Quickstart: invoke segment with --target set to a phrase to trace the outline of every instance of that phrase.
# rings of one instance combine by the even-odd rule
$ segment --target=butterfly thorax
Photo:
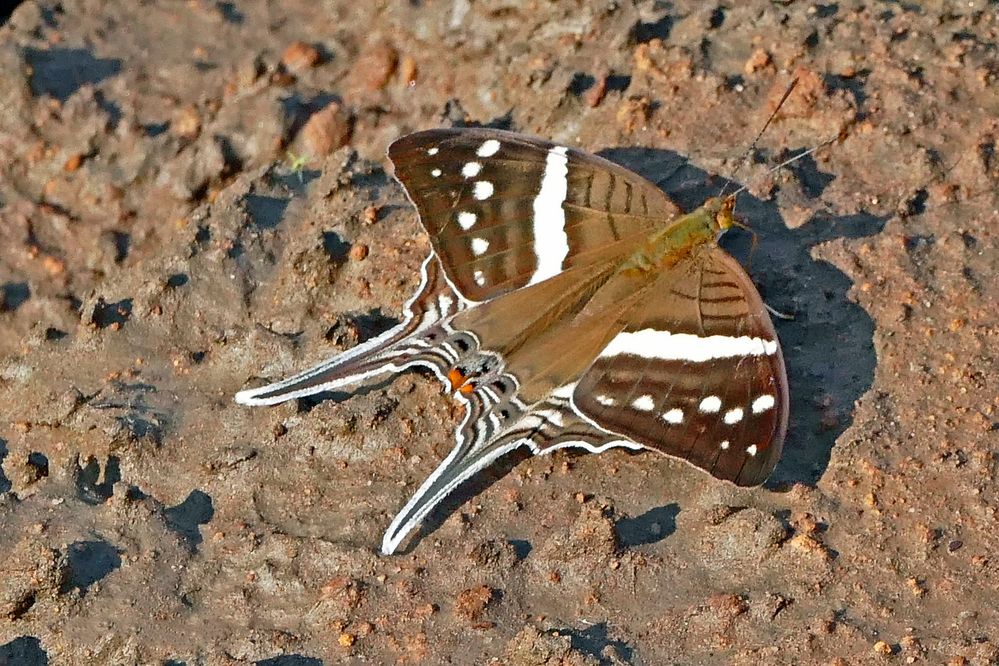
[[[704,244],[714,242],[718,235],[735,224],[732,214],[733,201],[729,198],[712,198],[699,208],[674,220],[663,229],[658,230],[623,263],[620,270],[626,273],[657,273],[670,268],[678,263]]]

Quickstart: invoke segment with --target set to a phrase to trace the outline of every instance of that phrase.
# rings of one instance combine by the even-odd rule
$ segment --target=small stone
[[[891,646],[884,641],[878,641],[874,644],[873,648],[876,653],[883,656],[887,656],[891,655],[893,651]]]
[[[348,255],[351,261],[362,261],[369,255],[369,249],[367,245],[361,244],[354,244],[350,249]]]
[[[51,276],[57,276],[63,274],[66,269],[65,264],[62,260],[47,254],[46,256],[42,258],[42,266]]]
[[[381,43],[362,53],[355,66],[352,74],[361,84],[366,89],[373,92],[385,88],[398,66],[399,56],[395,48],[385,43]]]
[[[919,640],[915,636],[909,635],[901,637],[900,644],[903,649],[908,652],[921,652],[923,648]]]
[[[402,59],[400,66],[400,72],[402,80],[408,85],[415,85],[418,74],[418,67],[414,58],[410,55],[406,55]]]
[[[606,95],[608,80],[608,75],[602,75],[597,80],[594,86],[587,90],[584,96],[584,102],[588,108],[594,108],[600,105]]]
[[[314,67],[320,63],[322,58],[320,51],[313,45],[300,41],[295,41],[287,47],[282,55],[281,62],[288,71],[295,72]]]
[[[169,128],[170,132],[175,136],[183,139],[192,140],[198,136],[201,128],[201,122],[198,110],[193,106],[189,105],[176,110],[172,116]]]
[[[645,123],[650,119],[653,107],[651,99],[646,96],[633,96],[621,102],[618,108],[616,116],[618,123],[623,131],[631,133],[636,129],[644,127]]]
[[[311,155],[318,157],[326,156],[348,143],[351,133],[351,117],[337,102],[332,102],[321,110],[313,114],[306,123],[302,131],[303,138],[306,148]]]
[[[480,585],[475,587],[467,589],[460,593],[456,601],[455,609],[456,613],[473,622],[478,621],[488,604],[493,600],[494,594],[494,590],[488,586],[484,585]]]
[[[71,173],[79,169],[83,161],[83,157],[80,153],[75,153],[68,158],[64,164],[64,171]]]
[[[338,640],[338,644],[344,647],[348,647],[352,646],[355,642],[356,638],[354,635],[347,633],[340,633]]]
[[[818,530],[818,522],[812,514],[805,512],[794,511],[791,516],[790,522],[798,532],[809,534],[815,534]]]
[[[757,48],[744,65],[744,71],[747,75],[752,74],[770,65],[772,61],[771,55],[765,49]]]
[[[953,540],[948,543],[948,552],[954,552],[958,550],[963,547],[963,542],[960,540]]]
[[[788,542],[790,546],[800,551],[820,556],[824,559],[831,559],[831,555],[825,546],[819,541],[809,534],[797,534],[791,538]]]
[[[916,577],[911,577],[906,580],[906,583],[913,595],[917,597],[923,597],[927,592],[926,588],[923,585]]]

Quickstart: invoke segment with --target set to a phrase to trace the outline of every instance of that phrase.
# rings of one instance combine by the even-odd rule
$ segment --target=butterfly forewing
[[[743,485],[756,485],[764,481],[778,461],[787,423],[787,384],[783,360],[774,330],[752,281],[733,258],[715,246],[704,246],[660,277],[648,300],[630,314],[623,330],[607,346],[578,383],[574,396],[575,406],[598,425],[654,449],[688,461],[718,477]]]
[[[415,204],[448,277],[459,293],[469,301],[479,302],[552,277],[570,267],[591,265],[625,255],[656,226],[676,215],[678,210],[659,189],[639,176],[607,160],[554,143],[499,130],[477,129],[443,129],[420,132],[403,137],[390,146],[389,153],[396,175]]]

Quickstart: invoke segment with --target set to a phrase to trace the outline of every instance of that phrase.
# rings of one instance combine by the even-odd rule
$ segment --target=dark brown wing
[[[573,396],[575,407],[601,427],[627,437],[647,447],[684,459],[720,478],[747,486],[763,483],[778,462],[787,425],[788,393],[784,362],[774,328],[754,284],[736,260],[712,244],[698,250],[660,278],[653,299],[631,313],[623,331],[614,338],[579,381]]]
[[[428,130],[402,137],[389,147],[389,156],[395,167],[395,177],[402,183],[417,208],[449,281],[465,299],[483,302],[504,293],[550,278],[569,267],[591,265],[625,255],[654,229],[676,216],[679,211],[660,189],[639,176],[605,159],[547,141],[500,130],[468,128]]]

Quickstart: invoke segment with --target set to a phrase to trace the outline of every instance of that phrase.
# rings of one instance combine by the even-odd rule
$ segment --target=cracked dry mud
[[[115,2],[30,0],[18,6],[0,34],[0,664],[255,664],[289,666],[348,663],[561,664],[999,664],[997,308],[999,144],[999,7],[993,2],[522,2],[431,0],[407,2]],[[231,396],[255,377],[277,378],[373,336],[396,321],[429,246],[383,155],[390,140],[417,128],[478,122],[540,135],[606,155],[656,181],[688,209],[732,178],[751,187],[739,208],[760,239],[749,267],[769,304],[796,317],[777,324],[787,357],[793,408],[785,458],[766,487],[740,490],[663,457],[622,452],[506,460],[465,486],[396,557],[377,555],[381,533],[415,487],[449,451],[459,406],[430,377],[412,373],[367,393],[258,409],[238,408]],[[742,167],[739,159],[794,75],[800,86]],[[768,177],[770,164],[844,131],[843,141]],[[749,235],[734,233],[727,246],[746,258]]]

